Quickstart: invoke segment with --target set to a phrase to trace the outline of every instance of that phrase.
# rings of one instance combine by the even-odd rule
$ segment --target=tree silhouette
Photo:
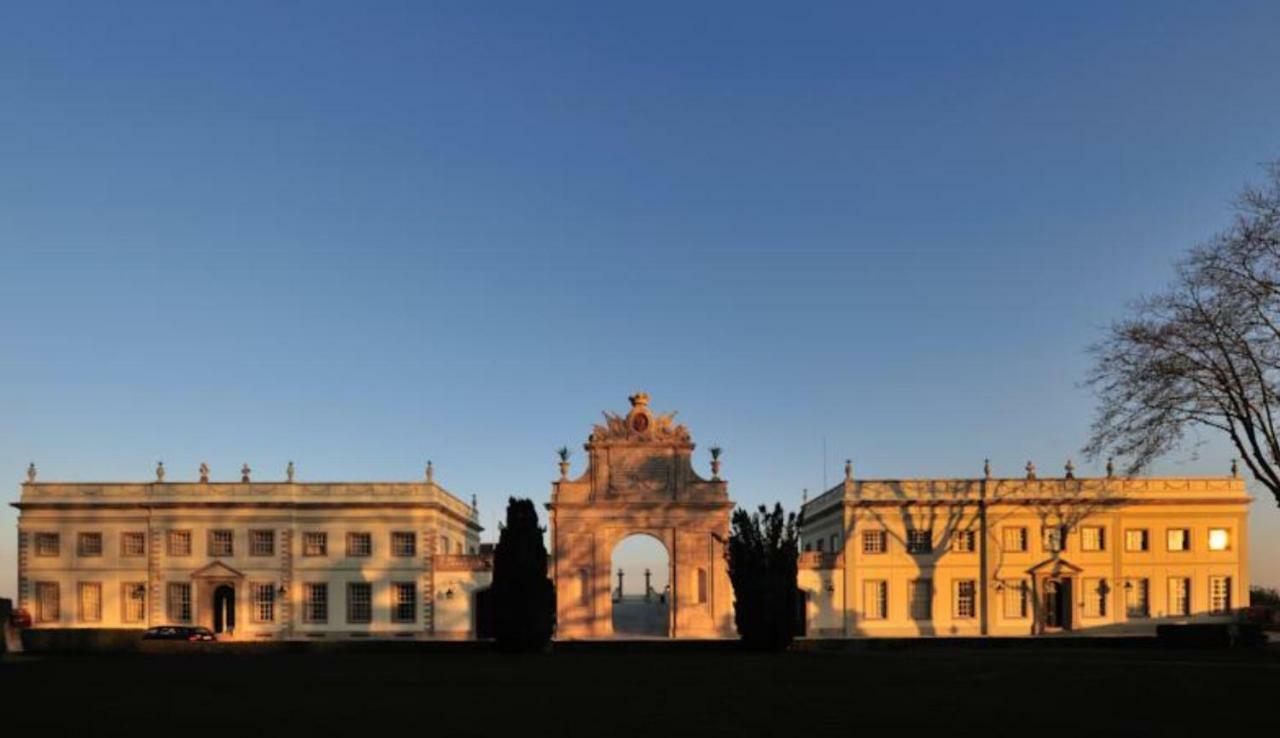
[[[501,526],[499,541],[495,549],[492,597],[494,635],[501,649],[516,651],[535,651],[544,648],[550,641],[554,627],[555,599],[553,585],[547,574],[548,555],[535,506],[531,500],[511,497],[508,504],[505,524]]]
[[[785,515],[779,503],[770,511],[762,504],[753,515],[742,509],[735,510],[726,555],[735,598],[735,622],[741,639],[749,648],[763,650],[783,650],[791,643],[796,631],[796,611],[799,595],[797,584],[798,538],[795,513]]]

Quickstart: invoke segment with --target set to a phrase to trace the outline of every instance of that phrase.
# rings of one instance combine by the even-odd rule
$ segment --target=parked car
[[[196,626],[177,626],[167,625],[153,627],[146,630],[142,636],[143,640],[168,640],[197,642],[217,640],[215,634],[206,627]]]

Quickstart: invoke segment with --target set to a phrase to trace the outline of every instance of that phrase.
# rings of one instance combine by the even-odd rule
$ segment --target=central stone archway
[[[549,504],[554,578],[557,597],[557,637],[563,639],[608,638],[613,636],[611,556],[618,543],[637,532],[651,535],[664,545],[669,555],[670,587],[670,636],[676,638],[733,638],[732,595],[724,553],[733,503],[728,498],[726,482],[718,478],[713,460],[713,479],[701,479],[692,469],[693,442],[685,426],[674,424],[673,414],[653,415],[646,393],[631,396],[631,409],[625,417],[605,412],[606,424],[595,426],[584,447],[588,455],[588,467],[578,479],[567,478],[568,464],[562,464],[562,478],[554,483]]]

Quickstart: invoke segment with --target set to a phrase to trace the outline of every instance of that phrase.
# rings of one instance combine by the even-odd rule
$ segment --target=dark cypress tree
[[[548,556],[534,503],[528,499],[513,498],[509,500],[505,524],[501,526],[499,541],[495,550],[492,595],[494,635],[501,649],[516,651],[535,651],[544,648],[550,641],[554,625],[555,599],[553,585],[548,576]]]
[[[742,641],[749,648],[760,650],[785,650],[794,638],[796,626],[796,611],[799,595],[797,584],[798,540],[796,514],[785,514],[779,503],[771,512],[762,504],[753,515],[742,509],[735,510],[726,555],[735,598],[735,622]]]

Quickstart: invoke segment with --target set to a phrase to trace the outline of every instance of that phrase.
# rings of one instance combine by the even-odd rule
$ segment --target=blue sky
[[[721,444],[732,496],[744,505],[781,499],[791,505],[825,478],[836,479],[845,456],[866,476],[974,476],[989,456],[997,473],[1018,474],[1029,457],[1046,473],[1079,454],[1090,422],[1086,348],[1130,300],[1161,286],[1180,252],[1228,224],[1233,195],[1280,154],[1276,2],[1032,3],[645,4],[628,8],[584,4],[368,3],[37,3],[6,6],[0,28],[0,454],[15,499],[26,462],[35,459],[45,480],[146,479],[161,458],[174,478],[191,478],[204,459],[226,480],[246,461],[268,478],[294,459],[301,479],[415,479],[431,457],[441,481],[464,497],[476,493],[490,528],[509,493],[546,499],[560,444],[578,448],[602,409],[625,410],[627,394],[644,388],[658,410],[677,409],[701,448]],[[1280,585],[1280,512],[1257,487],[1252,542],[1254,579]],[[1210,437],[1204,447],[1164,459],[1156,474],[1224,474],[1232,452]],[[0,595],[14,592],[14,510],[0,519]]]

